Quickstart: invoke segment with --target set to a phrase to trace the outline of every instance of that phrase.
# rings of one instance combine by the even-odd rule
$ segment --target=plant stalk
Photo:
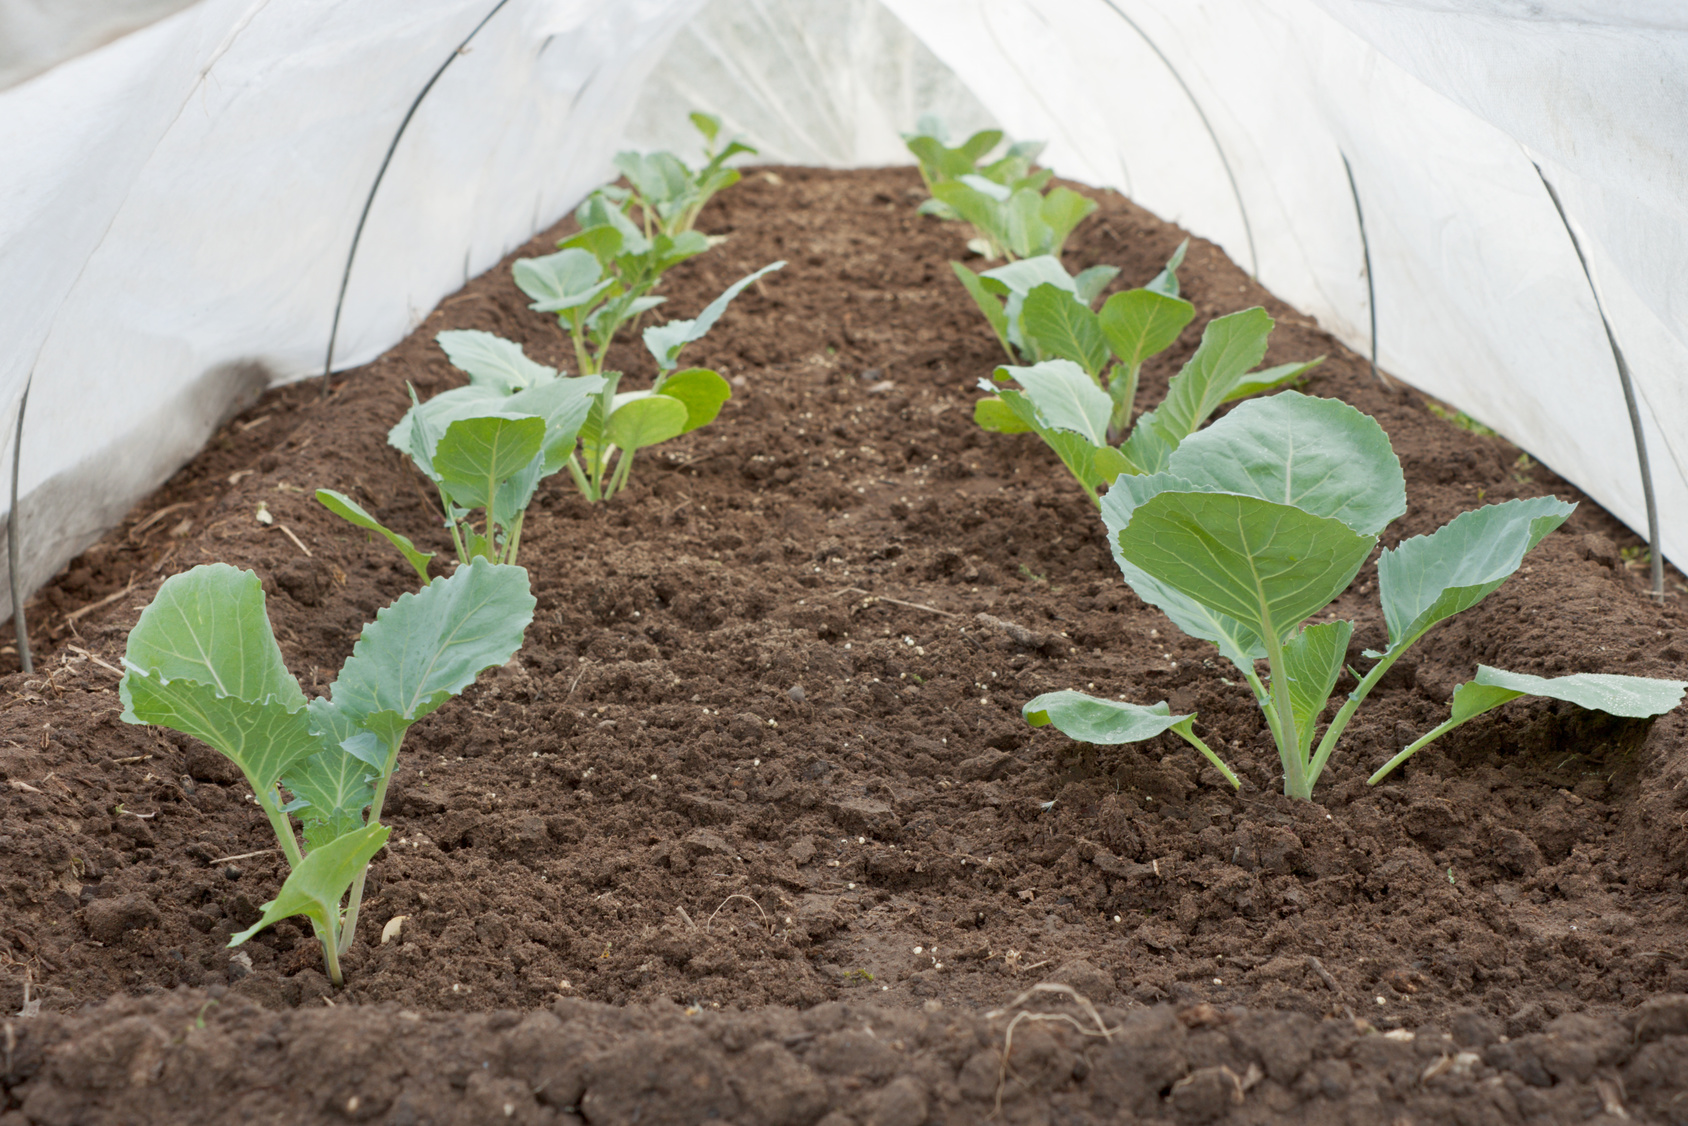
[[[1271,691],[1275,701],[1278,723],[1278,748],[1285,775],[1285,795],[1303,800],[1310,800],[1311,788],[1308,769],[1300,754],[1298,734],[1289,693],[1289,687],[1282,645],[1263,608],[1262,619],[1268,623],[1266,637]]]
[[[1407,746],[1367,779],[1367,786],[1374,786],[1404,763],[1426,745],[1464,723],[1464,719],[1454,719],[1450,718]]]
[[[609,488],[606,492],[606,499],[613,497],[625,484],[630,474],[635,450],[622,450]]]
[[[504,554],[504,563],[515,566],[526,509],[523,509],[517,516],[508,535]]]
[[[1358,707],[1401,655],[1424,634],[1422,634],[1387,652],[1359,683],[1328,726],[1315,754],[1310,769],[1313,779],[1317,778],[1324,768],[1342,734]]]
[[[337,953],[343,956],[355,940],[357,923],[368,870],[368,864],[356,876],[350,889],[346,910],[337,941]],[[396,766],[396,758],[402,739],[402,735],[389,749],[384,768],[377,782],[366,823],[372,825],[379,822],[390,779]]]
[[[1240,789],[1240,781],[1218,754],[1193,732],[1192,720],[1171,728],[1177,734],[1194,747],[1208,760],[1235,789]]]
[[[276,806],[274,789],[272,786],[269,793],[256,795],[258,803],[264,810],[291,869],[296,868],[302,860],[303,856],[293,832],[289,818]]]

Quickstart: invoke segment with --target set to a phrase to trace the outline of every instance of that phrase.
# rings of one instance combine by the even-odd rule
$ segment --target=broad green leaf
[[[683,200],[693,189],[691,171],[676,157],[667,151],[644,154],[621,152],[614,157],[614,164],[627,178],[634,188],[649,201],[656,204],[671,204]]]
[[[1078,291],[1077,282],[1065,269],[1058,258],[1051,255],[1040,255],[1022,259],[984,272],[979,277],[999,284],[1005,292],[1023,297],[1039,285],[1052,284],[1077,296]]]
[[[1019,417],[1009,404],[998,395],[977,401],[975,405],[974,418],[977,425],[987,431],[1005,434],[1013,434],[1033,432],[1036,428]]]
[[[1001,301],[994,295],[985,289],[978,275],[960,263],[952,261],[950,265],[953,271],[986,319],[994,333],[1012,360],[1015,356],[1010,345],[1007,316]]]
[[[168,681],[159,671],[144,672],[130,664],[119,686],[125,722],[169,727],[207,743],[235,763],[256,795],[268,795],[284,772],[295,763],[320,750],[322,745],[312,733],[302,700],[284,702],[273,698],[247,700],[219,693],[215,688],[183,678]]]
[[[1223,401],[1228,402],[1260,394],[1296,380],[1307,371],[1322,363],[1326,357],[1321,356],[1310,361],[1288,363],[1249,373],[1226,394]]]
[[[1403,749],[1367,779],[1374,786],[1424,747],[1464,723],[1516,698],[1532,695],[1567,701],[1581,707],[1631,718],[1649,718],[1670,711],[1679,705],[1688,682],[1607,674],[1576,674],[1555,678],[1543,678],[1479,665],[1476,678],[1459,686],[1453,694],[1450,718]]]
[[[960,144],[956,150],[971,166],[998,145],[1003,140],[1003,132],[994,128],[976,132]]]
[[[472,382],[506,395],[556,379],[558,374],[555,369],[528,359],[520,345],[487,332],[471,330],[456,330],[437,333],[435,338],[453,365],[469,374]]]
[[[1076,741],[1095,744],[1114,745],[1141,741],[1158,735],[1193,717],[1193,715],[1172,715],[1166,702],[1145,706],[1093,697],[1073,690],[1063,690],[1040,695],[1023,705],[1022,713],[1032,727],[1052,726]]]
[[[648,268],[654,274],[659,276],[676,265],[709,249],[712,244],[707,236],[695,230],[687,230],[673,235],[658,234],[653,241],[653,247],[648,258]]]
[[[577,437],[586,420],[596,396],[606,382],[600,375],[558,379],[512,396],[499,404],[499,413],[509,415],[531,415],[541,418],[545,425],[543,475],[555,473],[563,466],[574,449]]]
[[[1456,687],[1451,703],[1451,720],[1456,726],[1528,693],[1521,691],[1486,685],[1471,680]]]
[[[1204,329],[1201,343],[1192,358],[1169,383],[1167,396],[1157,411],[1157,416],[1167,435],[1178,442],[1197,430],[1223,401],[1225,396],[1264,356],[1273,321],[1262,308],[1256,307],[1211,320]]]
[[[517,260],[512,269],[515,282],[533,301],[529,308],[543,312],[561,312],[591,303],[615,282],[613,278],[604,278],[602,267],[593,254],[585,249],[571,247],[543,257]]]
[[[1228,493],[1160,492],[1138,505],[1117,539],[1124,559],[1210,610],[1243,623],[1261,637],[1286,638],[1302,620],[1323,609],[1349,585],[1377,541],[1375,537],[1358,533],[1339,521],[1254,497]]]
[[[1002,228],[1000,214],[1001,204],[983,191],[959,180],[947,180],[934,183],[931,188],[933,196],[941,201],[964,220],[983,232],[992,233]]]
[[[508,397],[488,387],[471,385],[445,391],[424,402],[418,401],[413,388],[409,388],[413,406],[389,432],[388,442],[411,458],[422,472],[437,481],[432,462],[433,450],[451,423],[457,420],[499,414]]]
[[[559,249],[579,248],[588,251],[602,265],[607,265],[624,252],[626,246],[623,234],[617,226],[610,223],[586,228],[558,242]]]
[[[1060,358],[1029,366],[1004,366],[997,369],[998,379],[1005,373],[1018,382],[1039,413],[1044,424],[1051,428],[1071,431],[1082,436],[1093,446],[1105,445],[1107,428],[1113,405],[1107,394],[1075,363]]]
[[[1050,284],[1077,295],[1077,285],[1056,257],[1041,255],[1024,259],[987,271],[980,275],[981,282],[988,291],[1000,291],[1008,296],[1004,308],[1007,338],[1012,345],[1029,353],[1029,348],[1023,337],[1022,315],[1025,297],[1041,284]]]
[[[433,454],[434,469],[454,501],[465,508],[492,508],[500,488],[506,480],[526,473],[540,457],[546,438],[546,421],[537,417],[511,417],[500,415],[460,420],[452,423],[438,443]]]
[[[687,116],[693,125],[704,137],[707,144],[712,145],[719,133],[721,122],[719,117],[699,111],[694,111]]]
[[[993,202],[999,204],[1008,203],[1011,199],[1014,192],[1010,188],[973,173],[968,173],[957,178],[961,183],[985,196]]]
[[[928,198],[917,207],[916,213],[923,216],[933,217],[947,221],[954,221],[960,218],[949,205],[936,198]]]
[[[575,216],[583,234],[603,228],[614,231],[619,237],[613,242],[591,238],[584,240],[584,244],[605,266],[613,258],[625,255],[639,256],[649,253],[652,248],[652,240],[646,238],[641,227],[626,214],[622,204],[613,199],[605,189],[593,193],[577,208]],[[560,249],[567,249],[574,239],[564,239],[558,244]]]
[[[998,228],[991,232],[1014,255],[1021,258],[1050,253],[1051,229],[1042,214],[1043,198],[1034,187],[1021,187],[1013,190],[1006,201],[997,208]]]
[[[304,823],[307,848],[316,848],[348,832],[362,827],[363,811],[374,799],[374,775],[369,765],[338,747],[332,747],[296,763],[283,775],[282,783],[298,800],[288,808]]]
[[[354,880],[387,841],[391,829],[375,824],[346,834],[311,851],[289,875],[275,899],[263,905],[261,919],[250,928],[231,936],[229,946],[239,945],[267,926],[294,915],[304,915],[312,919],[324,933],[335,934],[340,903]]]
[[[1120,475],[1137,475],[1143,471],[1124,453],[1115,447],[1105,445],[1096,448],[1093,463],[1095,473],[1101,483],[1112,485]]]
[[[928,136],[920,136],[907,139],[906,145],[923,167],[929,180],[936,181],[956,179],[971,172],[974,162],[962,150],[947,148],[940,139]]]
[[[314,496],[323,506],[354,525],[382,535],[397,549],[416,571],[424,586],[429,582],[428,565],[434,553],[419,551],[410,539],[384,526],[358,504],[342,493],[326,489],[318,489]]]
[[[1112,294],[1099,311],[1099,326],[1114,354],[1128,365],[1136,366],[1171,346],[1195,315],[1194,306],[1180,299],[1145,289],[1138,289]]]
[[[1094,380],[1098,380],[1108,357],[1108,346],[1102,335],[1097,315],[1084,306],[1072,292],[1052,284],[1044,283],[1036,287],[1026,296],[1022,311],[1021,330],[1045,358],[1059,358],[1076,363]]]
[[[1147,411],[1137,419],[1121,449],[1126,455],[1146,473],[1159,473],[1167,470],[1171,455],[1180,444],[1177,439],[1169,435],[1159,419],[1158,411]]]
[[[1118,539],[1138,505],[1155,495],[1166,490],[1192,490],[1196,485],[1159,472],[1140,476],[1123,475],[1116,478],[1100,506],[1113,557],[1127,583],[1141,599],[1163,611],[1185,634],[1215,643],[1222,655],[1244,672],[1253,672],[1255,661],[1267,657],[1265,644],[1258,634],[1243,623],[1212,610],[1123,558]]]
[[[642,391],[618,395],[616,405],[609,418],[606,433],[608,442],[624,451],[632,451],[664,442],[684,432],[689,417],[685,403],[662,394]]]
[[[392,711],[365,713],[337,706],[330,697],[317,697],[308,706],[310,729],[326,747],[339,749],[364,763],[377,775],[386,774],[392,750],[401,742],[410,722]]]
[[[1081,221],[1096,210],[1099,206],[1096,202],[1065,187],[1055,187],[1043,197],[1040,207],[1040,216],[1048,228],[1047,242],[1035,248],[1035,252],[1058,254],[1066,239]]]
[[[1306,758],[1310,750],[1316,724],[1342,671],[1354,624],[1345,619],[1332,622],[1309,626],[1290,637],[1284,644],[1284,674],[1288,681],[1289,695],[1302,757]]]
[[[1337,519],[1359,532],[1374,536],[1407,510],[1404,474],[1385,433],[1374,419],[1340,400],[1307,397],[1291,390],[1267,398],[1247,401],[1207,428],[1188,437],[1170,454],[1166,471],[1220,491],[1243,494],[1299,508],[1315,515]]]
[[[389,710],[409,722],[426,715],[469,685],[482,670],[505,663],[519,649],[535,605],[525,569],[476,559],[415,593],[405,593],[368,623],[330,691],[332,703],[350,717],[365,717]]]
[[[1184,261],[1190,241],[1186,238],[1177,248],[1161,272],[1143,288],[1175,298],[1180,297],[1180,292],[1177,271]]]
[[[1074,476],[1088,489],[1095,490],[1102,482],[1098,474],[1096,458],[1097,445],[1081,434],[1059,429],[1045,429],[1040,435]]]
[[[647,328],[642,335],[646,347],[656,359],[660,369],[667,371],[676,366],[679,353],[685,346],[705,335],[739,293],[766,274],[783,268],[785,261],[778,261],[762,268],[732,284],[694,319],[671,321],[666,324]]]
[[[682,433],[693,431],[713,421],[719,414],[725,402],[732,397],[730,385],[716,372],[708,369],[694,368],[674,373],[662,381],[658,390],[661,395],[680,401],[686,407],[687,419]]]
[[[1382,553],[1378,562],[1379,595],[1383,605],[1391,649],[1410,644],[1435,624],[1478,603],[1496,589],[1521,565],[1524,556],[1571,515],[1576,506],[1549,496],[1507,501],[1464,513],[1430,535],[1414,537]]]
[[[267,618],[262,584],[255,573],[219,563],[200,565],[165,581],[128,636],[125,664],[142,673],[156,673],[163,682],[186,680],[208,686],[218,694],[249,702],[274,701],[291,711],[304,707],[305,697],[284,662]]]
[[[1565,701],[1583,708],[1622,717],[1647,718],[1666,713],[1679,705],[1688,686],[1688,682],[1612,674],[1584,673],[1546,678],[1479,665],[1473,684],[1486,688]]]
[[[1118,267],[1099,265],[1083,270],[1073,278],[1076,296],[1087,309],[1120,271]]]

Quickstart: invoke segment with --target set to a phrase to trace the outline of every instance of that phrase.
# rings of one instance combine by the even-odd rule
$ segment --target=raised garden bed
[[[1366,774],[1445,715],[1448,694],[1482,662],[1540,674],[1595,670],[1682,678],[1688,634],[1678,603],[1652,604],[1625,551],[1636,538],[1569,485],[1501,440],[1452,425],[1263,291],[1211,246],[1195,242],[1180,277],[1199,314],[1178,344],[1144,370],[1143,401],[1156,402],[1210,317],[1261,303],[1278,319],[1268,364],[1330,353],[1303,390],[1344,399],[1380,420],[1403,462],[1411,508],[1391,537],[1428,532],[1481,501],[1551,493],[1583,504],[1499,592],[1419,645],[1361,711],[1311,805],[1278,795],[1276,752],[1250,697],[1218,687],[1213,649],[1183,637],[1120,582],[1092,507],[1036,438],[985,435],[971,423],[972,385],[1002,354],[944,263],[963,254],[963,229],[917,217],[914,172],[757,171],[711,206],[700,226],[731,240],[674,272],[669,309],[690,317],[728,282],[778,257],[791,265],[747,292],[687,358],[729,375],[736,394],[717,423],[649,453],[622,497],[589,507],[559,475],[540,489],[521,546],[540,606],[518,659],[412,730],[387,808],[394,841],[375,865],[343,994],[329,989],[314,942],[290,923],[228,951],[286,871],[234,768],[183,736],[119,723],[115,672],[129,627],[165,575],[214,559],[262,574],[282,651],[308,691],[324,689],[368,617],[416,581],[403,560],[315,505],[310,490],[336,487],[426,547],[450,551],[418,477],[384,441],[413,384],[424,397],[461,381],[432,340],[442,328],[481,328],[521,342],[535,360],[572,368],[567,341],[498,268],[443,302],[411,337],[366,369],[268,395],[35,600],[43,674],[0,681],[0,1007],[7,1016],[3,1122],[303,1121],[318,1113],[381,1121],[650,1121],[817,1122],[979,1121],[1002,1092],[1005,1121],[1112,1120],[1112,1114],[1445,1120],[1450,1098],[1481,1122],[1629,1111],[1688,1122],[1688,992],[1688,753],[1677,713],[1649,725],[1523,700],[1455,732],[1373,790]],[[1119,749],[1085,747],[1019,718],[1026,698],[1065,686],[1200,711],[1200,730],[1245,778],[1238,795],[1173,735]],[[1150,279],[1183,235],[1111,194],[1069,242],[1068,266],[1122,265],[1119,287]],[[1112,1040],[1062,1023],[1019,1023],[1009,1075],[996,1068],[1010,1015],[986,1017],[1040,982],[1064,983],[1095,1003]],[[1369,565],[1336,609],[1359,622],[1355,651],[1383,640]],[[627,345],[610,359],[642,387],[655,372],[645,351]],[[1067,994],[1041,993],[1031,1006],[1097,1025]]]

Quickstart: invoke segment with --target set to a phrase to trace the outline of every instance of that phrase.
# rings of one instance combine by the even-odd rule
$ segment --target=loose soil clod
[[[1304,390],[1343,398],[1379,418],[1404,462],[1411,509],[1392,534],[1424,533],[1478,503],[1547,492],[1585,503],[1502,590],[1422,643],[1363,709],[1312,805],[1275,795],[1275,753],[1248,696],[1217,684],[1224,669],[1124,588],[1088,502],[1034,438],[983,435],[971,423],[972,384],[1001,354],[944,263],[963,254],[964,230],[917,217],[915,172],[780,169],[721,196],[700,225],[731,240],[674,272],[667,315],[691,316],[728,281],[775,257],[792,265],[740,299],[688,359],[723,371],[736,391],[719,421],[650,457],[623,498],[592,508],[554,478],[535,500],[522,546],[540,608],[518,659],[412,730],[389,804],[393,841],[375,863],[345,993],[332,996],[304,928],[284,923],[233,953],[225,945],[278,887],[282,864],[231,766],[184,737],[119,723],[114,675],[128,628],[165,575],[214,558],[259,571],[283,651],[308,692],[322,692],[371,613],[409,587],[404,562],[313,503],[315,487],[338,488],[425,548],[449,549],[414,474],[384,443],[412,382],[424,396],[460,382],[431,339],[442,328],[482,328],[519,341],[541,363],[567,364],[568,343],[498,269],[472,282],[386,357],[337,379],[327,407],[311,385],[270,393],[35,600],[40,675],[0,679],[0,1013],[7,1014],[4,1122],[176,1121],[487,1121],[560,1121],[702,1120],[814,1122],[833,1107],[859,1121],[980,1121],[1003,1083],[1003,1121],[1111,1120],[1113,1115],[1449,1121],[1454,1098],[1479,1121],[1580,1121],[1586,1113],[1678,1122],[1687,1081],[1688,905],[1688,753],[1680,714],[1643,726],[1542,703],[1517,703],[1448,737],[1375,790],[1365,775],[1444,715],[1449,692],[1481,662],[1542,674],[1597,670],[1683,678],[1688,624],[1617,560],[1636,537],[1517,449],[1436,418],[1416,394],[1375,385],[1364,364],[1199,241],[1180,275],[1200,314],[1178,345],[1145,370],[1141,402],[1156,402],[1210,317],[1261,302],[1279,319],[1267,363],[1330,352]],[[1175,739],[1110,750],[1027,728],[1019,704],[1063,686],[1199,711],[1198,729],[1246,778],[1239,795]],[[1068,266],[1122,265],[1118,286],[1148,281],[1183,235],[1112,194],[1071,239]],[[1096,1039],[1059,1022],[1022,1020],[1003,1060],[1005,1018],[982,1015],[1047,981],[1083,994],[1116,1037]],[[1336,609],[1358,621],[1355,655],[1382,640],[1369,566]],[[650,358],[627,346],[628,387],[648,386]]]

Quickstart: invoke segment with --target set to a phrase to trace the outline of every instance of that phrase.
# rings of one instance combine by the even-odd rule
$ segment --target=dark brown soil
[[[1583,505],[1502,590],[1422,643],[1365,705],[1312,805],[1276,795],[1276,756],[1247,690],[1225,686],[1212,648],[1186,639],[1122,585],[1087,501],[1035,438],[986,436],[971,424],[972,386],[1002,355],[944,263],[963,254],[963,230],[916,217],[913,172],[782,169],[751,175],[704,218],[728,243],[675,272],[668,315],[690,316],[732,279],[777,257],[791,264],[744,295],[688,358],[726,373],[736,392],[718,423],[644,456],[625,495],[594,509],[559,475],[540,491],[522,544],[540,606],[520,657],[412,731],[389,805],[395,844],[377,860],[345,992],[330,991],[314,943],[290,923],[226,950],[280,882],[281,860],[231,767],[185,737],[119,723],[115,685],[126,632],[164,575],[216,558],[260,572],[283,651],[308,690],[325,689],[368,617],[415,581],[399,558],[314,505],[311,488],[338,487],[429,547],[448,548],[417,477],[384,442],[412,383],[424,397],[459,381],[431,339],[440,328],[486,328],[566,367],[567,341],[498,268],[444,301],[413,336],[318,400],[319,384],[272,392],[33,603],[43,675],[0,678],[0,1012],[43,1011],[10,1021],[5,1083],[25,1122],[304,1120],[331,1114],[386,1122],[483,1121],[506,1092],[524,1121],[654,1121],[845,1122],[978,1121],[989,1112],[1008,1017],[984,1015],[1040,981],[1068,983],[1128,1030],[1112,1041],[1044,1021],[1015,1029],[1008,1121],[1112,1121],[1111,1115],[1445,1121],[1454,1096],[1463,1121],[1579,1120],[1605,1106],[1688,1123],[1688,1018],[1661,994],[1688,993],[1688,756],[1679,714],[1646,726],[1525,700],[1458,731],[1374,791],[1365,775],[1445,714],[1449,692],[1481,662],[1527,672],[1606,671],[1684,677],[1688,632],[1677,601],[1654,605],[1621,550],[1638,542],[1608,515],[1517,449],[1438,419],[1415,392],[1373,384],[1364,363],[1199,241],[1180,275],[1199,318],[1146,374],[1140,407],[1156,403],[1208,318],[1261,302],[1279,319],[1268,363],[1329,353],[1306,387],[1377,415],[1403,459],[1412,509],[1390,536],[1424,533],[1481,502],[1550,492]],[[1023,724],[1019,704],[1049,688],[1087,688],[1191,711],[1247,781],[1236,795],[1180,741],[1091,749]],[[1071,268],[1111,262],[1133,286],[1155,274],[1183,234],[1112,194],[1072,240]],[[1358,622],[1356,651],[1383,638],[1369,567],[1337,608]],[[1430,1026],[1479,1046],[1482,1059],[1422,1079],[1447,1052]],[[640,387],[653,370],[641,347],[613,357]],[[1627,1032],[1650,997],[1659,1013],[1651,1040]]]

